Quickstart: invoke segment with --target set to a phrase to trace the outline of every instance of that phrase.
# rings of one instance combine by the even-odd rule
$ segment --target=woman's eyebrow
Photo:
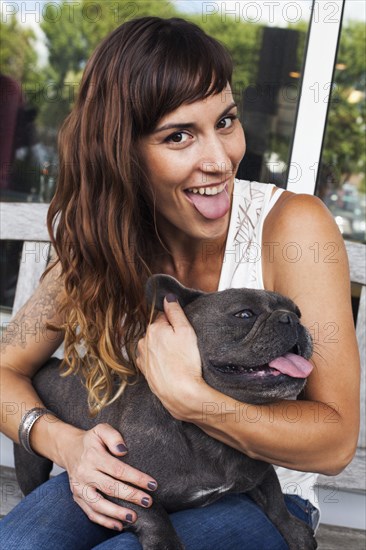
[[[186,122],[188,123],[182,122],[177,123],[171,122],[173,123],[168,123],[154,130],[152,133],[155,134],[159,132],[171,129],[188,129],[190,128],[195,129],[197,125],[195,124],[197,123],[190,122]],[[237,103],[233,102],[219,115],[218,120],[225,116],[232,108],[237,107]]]

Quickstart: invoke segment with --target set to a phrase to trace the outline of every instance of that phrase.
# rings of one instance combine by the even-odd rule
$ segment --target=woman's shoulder
[[[337,265],[342,272],[347,265],[347,258],[343,238],[333,217],[328,209],[319,198],[305,194],[297,194],[285,191],[279,198],[266,218],[263,229],[263,257],[265,288],[285,293],[287,289],[298,284],[305,277],[316,280],[326,280],[328,276],[334,277],[335,267],[330,275],[325,268]],[[322,273],[319,267],[323,268]]]
[[[280,234],[289,232],[291,233],[299,231],[303,234],[306,227],[310,232],[312,228],[320,229],[323,231],[338,231],[333,217],[323,202],[317,197],[312,195],[301,193],[296,193],[278,188],[275,184],[239,179],[235,178],[234,194],[248,199],[251,203],[261,202],[259,203],[268,202],[270,209],[265,219],[264,226],[264,231],[276,232]],[[271,203],[274,198],[273,207]]]
[[[300,236],[298,237],[309,239],[315,234],[319,237],[333,235],[338,238],[341,237],[333,217],[326,206],[318,197],[306,194],[298,194],[288,191],[284,191],[272,208],[266,219],[264,230],[270,232],[273,238],[276,234],[279,237],[283,236],[287,239],[291,236]],[[279,188],[274,188],[274,193]]]

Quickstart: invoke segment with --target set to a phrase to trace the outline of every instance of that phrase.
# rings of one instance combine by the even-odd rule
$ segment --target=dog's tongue
[[[189,198],[201,215],[208,219],[216,219],[220,218],[225,215],[228,211],[230,207],[230,200],[226,188],[222,192],[215,195],[201,195],[198,193],[189,193]]]
[[[313,368],[312,364],[304,358],[298,355],[291,353],[287,353],[283,356],[279,357],[275,359],[269,363],[269,367],[273,368],[286,375],[297,378],[306,378],[311,372]]]

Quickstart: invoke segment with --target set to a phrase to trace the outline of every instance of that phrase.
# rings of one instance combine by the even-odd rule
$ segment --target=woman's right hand
[[[116,457],[124,457],[128,451],[120,433],[108,424],[99,424],[87,431],[77,429],[73,435],[72,445],[67,445],[67,451],[64,455],[63,463],[69,475],[70,486],[74,500],[82,509],[90,520],[105,527],[121,531],[123,527],[122,521],[132,524],[137,518],[137,514],[132,510],[109,501],[103,494],[128,501],[146,508],[152,504],[152,497],[147,493],[129,484],[151,491],[156,489],[157,485],[156,481],[148,475],[136,469]]]

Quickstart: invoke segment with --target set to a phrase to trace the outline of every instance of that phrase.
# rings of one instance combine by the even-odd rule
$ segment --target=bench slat
[[[365,404],[366,396],[366,287],[363,285],[361,292],[357,321],[356,331],[361,361],[361,388],[360,393],[361,397],[360,406],[360,430],[358,446],[364,448],[366,447],[366,402]]]
[[[357,283],[366,286],[366,246],[365,244],[353,242],[345,240],[345,244],[349,260],[350,270],[350,278],[353,283]]]
[[[46,225],[46,217],[49,204],[43,203],[14,203],[0,202],[0,218],[1,240],[42,241],[49,241],[49,236]]]
[[[25,241],[23,245],[22,255],[18,275],[18,279],[13,307],[13,315],[20,309],[32,294],[39,283],[39,280],[47,265],[50,251],[50,243]]]

